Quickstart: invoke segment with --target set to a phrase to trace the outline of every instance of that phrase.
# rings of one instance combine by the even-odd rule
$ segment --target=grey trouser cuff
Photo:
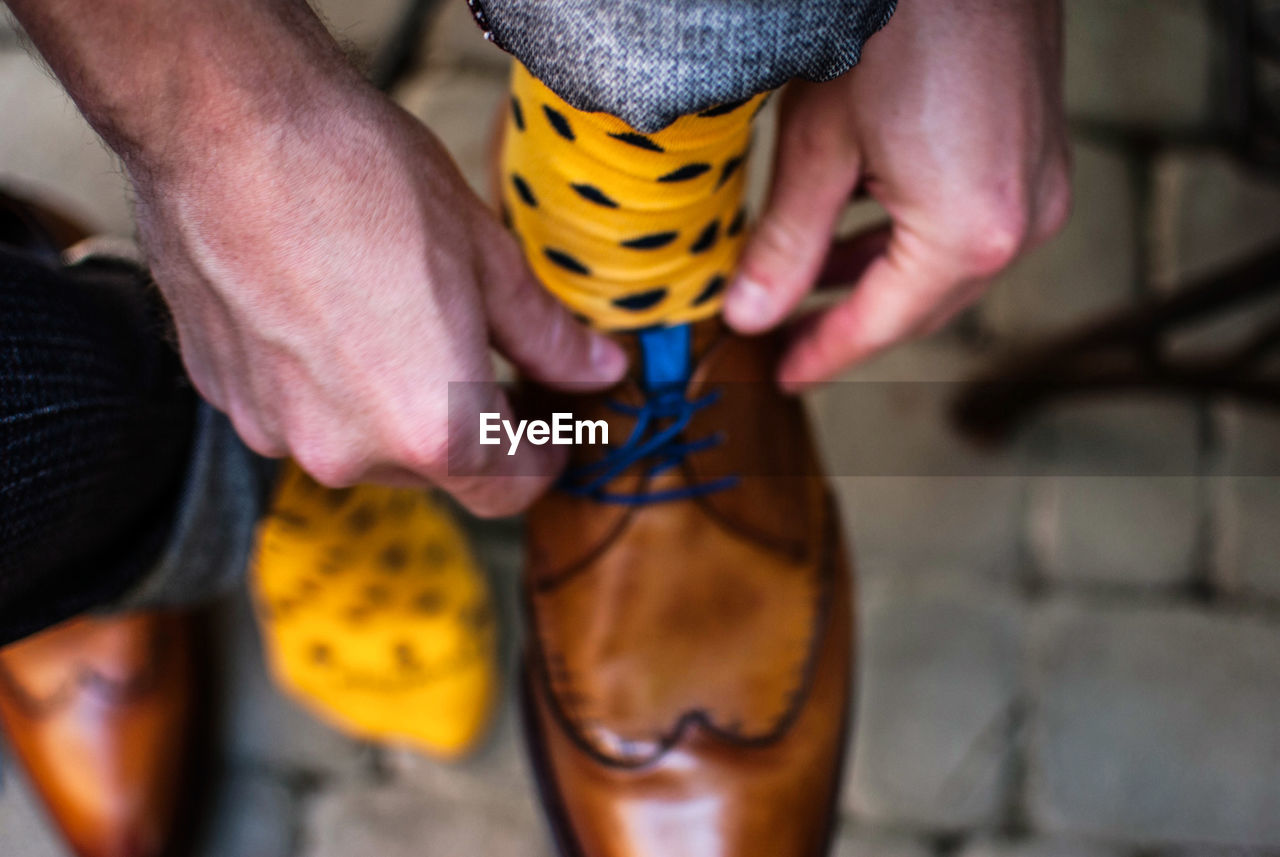
[[[191,455],[169,538],[150,571],[117,601],[105,607],[105,612],[194,605],[226,592],[238,585],[245,575],[258,521],[265,512],[276,469],[276,462],[260,457],[247,448],[236,434],[229,420],[205,402],[199,403]]]
[[[577,110],[609,112],[645,134],[657,131],[681,116],[743,100],[778,87],[795,77],[824,82],[845,73],[859,61],[864,43],[888,22],[897,0],[609,0],[556,0],[468,0],[475,16],[496,44],[514,55],[536,77]]]

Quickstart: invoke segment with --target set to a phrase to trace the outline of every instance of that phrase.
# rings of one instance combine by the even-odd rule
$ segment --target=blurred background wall
[[[869,413],[846,383],[811,399],[859,561],[861,693],[838,857],[1076,857],[1140,857],[1280,851],[1280,478],[1280,424],[1274,414],[1223,398],[1189,399],[1140,392],[1055,406],[976,467],[1003,475],[943,476],[977,456],[947,426],[944,400],[906,385]],[[1280,65],[1242,54],[1242,39],[1280,38],[1280,3],[1215,0],[1067,0],[1067,96],[1074,137],[1075,214],[1064,234],[1001,278],[980,306],[937,337],[894,351],[846,380],[957,382],[999,354],[1146,295],[1165,293],[1280,240],[1280,189],[1266,125],[1280,117]],[[458,767],[441,766],[393,749],[355,743],[323,727],[275,693],[264,675],[245,604],[237,597],[210,612],[218,671],[207,821],[200,835],[199,857],[549,855],[509,707],[484,754]],[[110,233],[131,233],[127,195],[118,167],[9,25],[0,25],[0,177],[58,200]],[[462,0],[442,0],[395,97],[442,136],[476,186],[483,180],[489,122],[505,90],[505,56],[481,39]],[[0,798],[0,857],[51,857],[62,853],[12,767],[5,765]],[[402,0],[324,0],[321,10],[363,63],[379,55],[402,12]],[[509,601],[520,562],[518,525],[505,522],[472,527],[480,549]],[[924,466],[915,476],[861,476],[860,437],[888,437]],[[1254,309],[1179,339],[1188,353],[1240,334],[1258,319]],[[765,116],[756,153],[757,197],[767,162],[770,118]],[[1142,466],[1152,455],[1183,463],[1170,471]],[[876,218],[874,206],[850,214],[850,227]],[[1254,102],[1241,103],[1243,77],[1256,82]]]

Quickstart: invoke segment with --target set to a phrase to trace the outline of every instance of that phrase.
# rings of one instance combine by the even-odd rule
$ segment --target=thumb
[[[487,315],[495,346],[523,372],[534,380],[547,385],[591,389],[608,387],[620,380],[627,369],[627,358],[621,347],[602,333],[592,331],[580,323],[537,282],[509,235],[502,233],[498,237],[511,246],[490,253],[483,291]]]
[[[782,115],[770,195],[757,225],[743,252],[738,274],[727,293],[723,315],[730,326],[747,335],[775,327],[814,285],[828,251],[835,225],[858,179],[859,163],[855,146],[845,135],[842,123],[833,119],[830,106],[817,99],[806,98],[804,89]]]

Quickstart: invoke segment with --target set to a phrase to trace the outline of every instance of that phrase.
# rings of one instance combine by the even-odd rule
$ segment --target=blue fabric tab
[[[688,381],[691,369],[691,327],[687,324],[672,326],[646,328],[635,333],[640,346],[645,390],[651,393],[675,386],[682,388]]]
[[[692,327],[685,325],[646,328],[635,332],[640,349],[644,401],[639,406],[610,399],[609,406],[619,413],[636,418],[630,436],[621,445],[613,446],[600,460],[571,468],[562,475],[558,486],[568,493],[606,503],[636,506],[690,499],[733,488],[738,481],[735,475],[683,485],[664,490],[623,493],[611,491],[608,486],[618,477],[638,464],[643,464],[645,475],[652,477],[678,466],[687,456],[718,445],[723,441],[718,435],[695,439],[685,438],[684,433],[698,411],[715,404],[719,397],[718,390],[691,400],[686,395],[692,368]]]

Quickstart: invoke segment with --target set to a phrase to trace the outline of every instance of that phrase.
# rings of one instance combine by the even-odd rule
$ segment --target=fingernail
[[[593,334],[590,349],[589,359],[597,374],[603,378],[619,378],[625,372],[626,364],[626,356],[621,347],[610,339],[598,334]]]
[[[739,277],[732,285],[726,298],[724,313],[727,321],[735,328],[746,331],[756,331],[770,324],[774,310],[772,296],[768,290],[755,281],[745,277]]]

